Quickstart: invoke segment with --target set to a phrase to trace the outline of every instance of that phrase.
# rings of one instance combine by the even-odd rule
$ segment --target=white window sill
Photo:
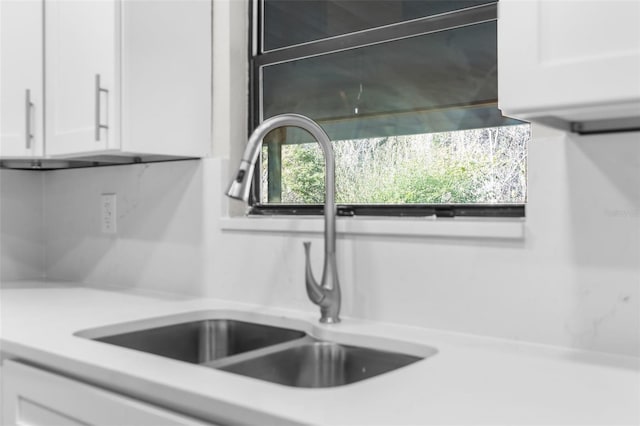
[[[337,234],[350,235],[409,236],[414,237],[418,236],[448,238],[480,238],[523,239],[525,234],[525,223],[524,218],[442,218],[428,217],[424,218],[356,217],[338,217],[336,225]],[[322,233],[324,229],[324,222],[322,216],[301,217],[279,216],[252,216],[248,217],[229,217],[221,218],[220,225],[222,230],[229,231],[277,232],[282,233]]]

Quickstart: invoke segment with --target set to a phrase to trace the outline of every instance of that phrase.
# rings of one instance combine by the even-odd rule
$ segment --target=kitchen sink
[[[231,364],[219,369],[288,386],[310,388],[334,387],[353,383],[391,371],[423,359],[420,357],[362,347],[353,346],[324,341],[297,342],[293,347]]]
[[[211,319],[190,322],[154,328],[97,338],[95,340],[192,363],[205,364],[215,360],[300,338],[307,334],[301,331],[235,320],[229,319]]]
[[[76,332],[77,336],[105,343],[152,354],[282,385],[301,388],[323,388],[347,385],[390,372],[417,362],[435,354],[437,350],[431,347],[404,342],[345,334],[333,329],[321,328],[305,322],[257,314],[245,315],[236,311],[216,312],[204,311],[119,324]]]

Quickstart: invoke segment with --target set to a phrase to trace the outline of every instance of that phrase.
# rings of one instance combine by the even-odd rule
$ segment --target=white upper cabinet
[[[43,155],[43,115],[44,107],[43,84],[43,0],[1,0],[0,5],[0,98],[0,156],[4,158],[36,158]]]
[[[119,55],[117,49],[119,41],[119,23],[120,1],[56,1],[46,0],[46,116],[47,154],[52,155],[97,152],[119,148],[119,115],[116,107],[119,103]]]
[[[53,157],[81,157],[98,159],[102,156],[121,155],[153,158],[172,157],[202,157],[210,153],[211,107],[211,2],[204,0],[153,0],[149,1],[109,0],[91,1],[45,0],[45,15],[46,155]]]
[[[569,127],[578,132],[640,128],[640,2],[635,0],[585,1],[551,0],[499,0],[498,38],[499,92],[499,105],[505,115]]]

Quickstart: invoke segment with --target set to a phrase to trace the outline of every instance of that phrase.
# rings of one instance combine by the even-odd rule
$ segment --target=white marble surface
[[[43,175],[36,172],[18,170],[0,169],[0,277],[4,280],[27,279],[39,279],[44,276],[45,264],[43,192],[44,184]]]
[[[338,233],[337,253],[345,314],[356,318],[454,331],[470,334],[636,356],[640,355],[640,223],[640,185],[640,146],[635,133],[580,138],[555,134],[535,136],[529,147],[529,198],[520,238],[492,238],[476,229],[477,222],[433,221],[433,235],[386,235],[386,231],[405,222],[392,218],[367,220],[369,234]],[[260,219],[228,218],[227,198],[221,194],[228,182],[225,162],[219,159],[198,160],[50,172],[45,183],[45,267],[43,273],[47,278],[83,282],[95,286],[116,286],[223,299],[278,308],[310,311],[303,284],[304,268],[303,240],[311,240],[314,270],[322,269],[322,236],[312,230],[289,232],[264,226],[259,232],[254,229]],[[100,193],[118,193],[118,234],[101,234],[98,210]],[[353,228],[354,218],[338,218],[338,230]],[[250,229],[226,229],[229,222],[253,222]],[[304,220],[292,220],[293,226],[303,227]]]
[[[95,289],[68,284],[27,281],[3,284],[0,297],[2,351],[61,372],[177,410],[212,420],[265,424],[309,423],[314,424],[501,424],[605,425],[640,423],[640,363],[638,358],[609,355],[513,342],[347,318],[334,329],[316,325],[316,314],[208,299],[117,290]],[[320,333],[327,332],[343,336],[360,335],[363,343],[372,338],[387,338],[437,347],[439,354],[395,372],[347,386],[327,389],[295,389],[91,341],[72,335],[81,330],[148,318],[194,311],[220,309],[259,313],[308,322]]]

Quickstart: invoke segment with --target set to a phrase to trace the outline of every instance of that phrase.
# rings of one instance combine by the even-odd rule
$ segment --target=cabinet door
[[[499,66],[499,104],[504,113],[525,117],[552,115],[568,120],[590,120],[637,116],[640,105],[640,2],[624,0],[594,1],[540,0],[535,1],[501,0],[499,4],[498,38]]]
[[[43,48],[42,44],[43,30],[43,0],[1,0],[0,5],[0,132],[0,158],[29,158],[38,157],[43,154]]]
[[[105,390],[55,374],[12,361],[6,361],[2,368],[2,424],[7,426],[14,425],[47,426],[73,426],[102,425],[106,426],[123,425],[145,425],[156,426],[167,425],[214,426],[209,424]]]
[[[47,0],[45,11],[46,25],[45,29],[46,45],[45,50],[46,72],[46,118],[47,155],[80,154],[90,152],[94,153],[119,148],[118,125],[119,50],[120,0],[108,0],[76,1],[70,0]]]

